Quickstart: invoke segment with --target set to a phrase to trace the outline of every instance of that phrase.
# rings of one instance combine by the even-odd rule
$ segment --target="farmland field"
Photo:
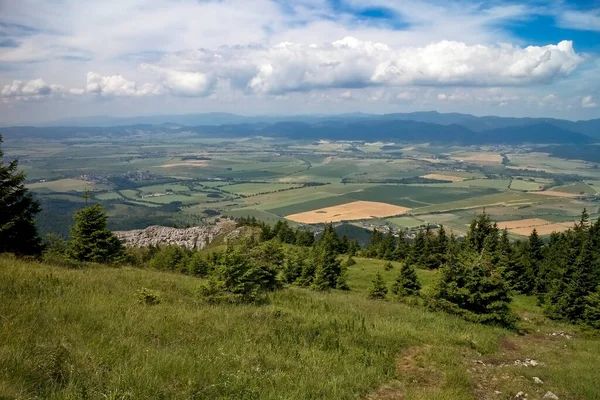
[[[288,219],[297,222],[309,224],[333,222],[338,222],[348,220],[357,220],[391,216],[405,213],[410,210],[409,208],[396,206],[384,203],[361,201],[357,201],[335,206],[318,209],[307,212],[290,215],[285,216]]]
[[[97,193],[90,201],[104,205],[119,228],[142,228],[151,223],[174,224],[209,224],[217,218],[251,216],[270,224],[286,218],[295,225],[293,215],[309,213],[311,222],[338,221],[349,217],[333,209],[333,214],[324,209],[368,202],[387,204],[351,214],[350,219],[358,218],[357,225],[395,230],[406,229],[413,230],[426,223],[437,225],[443,224],[459,235],[463,233],[470,217],[486,210],[494,220],[503,222],[537,218],[547,221],[548,230],[554,224],[571,223],[585,206],[594,218],[600,210],[600,172],[593,163],[551,157],[533,147],[455,146],[447,147],[412,143],[311,141],[256,138],[251,139],[217,138],[181,133],[176,136],[153,134],[124,138],[53,139],[23,154],[24,143],[14,139],[4,142],[6,156],[18,156],[29,175],[28,186],[46,205],[44,221],[71,221],[71,214],[84,200],[71,192],[80,192],[87,189]],[[396,207],[393,215],[384,210],[390,206]],[[61,225],[58,230],[68,233],[68,226]]]

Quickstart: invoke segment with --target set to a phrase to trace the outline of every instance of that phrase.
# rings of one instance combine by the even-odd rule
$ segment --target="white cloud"
[[[2,86],[0,90],[0,97],[7,99],[23,100],[32,99],[39,99],[63,93],[64,89],[62,86],[54,84],[47,84],[43,79],[35,79],[27,82],[16,80],[9,84]]]
[[[93,72],[88,72],[87,77],[87,83],[84,92],[87,93],[105,96],[144,96],[161,94],[161,88],[157,85],[147,83],[140,86],[134,82],[126,79],[120,75],[103,76]],[[83,93],[82,91],[76,89],[70,92],[74,94]]]
[[[287,42],[267,48],[253,46],[247,47],[222,47],[214,51],[206,50],[180,53],[166,56],[161,63],[164,67],[147,65],[143,68],[160,71],[166,77],[164,85],[169,88],[170,76],[181,76],[181,90],[187,86],[183,83],[195,82],[199,90],[192,90],[190,94],[204,95],[211,82],[217,79],[231,80],[232,84],[253,93],[272,94],[328,88],[344,88],[348,89],[375,86],[395,86],[418,85],[428,86],[451,85],[476,86],[523,86],[549,83],[568,76],[584,59],[573,50],[572,42],[564,41],[556,45],[520,47],[509,45],[487,46],[444,41],[421,47],[405,47],[395,48],[383,43],[363,41],[350,37],[323,45],[292,43]],[[192,79],[189,73],[199,74]]]
[[[572,10],[562,10],[557,13],[556,16],[559,26],[570,29],[581,30],[600,31],[600,8],[595,10],[588,10],[584,11]]]
[[[594,108],[598,107],[598,104],[596,103],[591,95],[586,96],[582,97],[581,102],[581,106],[584,108]]]

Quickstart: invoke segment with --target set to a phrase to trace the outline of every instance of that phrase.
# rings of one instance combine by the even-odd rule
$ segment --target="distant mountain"
[[[245,116],[228,113],[208,113],[177,115],[167,115],[124,117],[98,116],[63,119],[44,126],[62,127],[66,126],[93,127],[107,127],[137,125],[151,125],[170,124],[186,126],[211,126],[245,124],[275,124],[279,122],[298,122],[310,124],[325,123],[329,121],[343,122],[348,123],[366,121],[411,121],[443,125],[459,125],[475,132],[482,132],[511,127],[520,127],[543,124],[553,125],[564,130],[582,134],[600,139],[600,119],[584,121],[573,121],[549,118],[523,118],[488,116],[478,117],[470,114],[452,113],[440,113],[436,111],[426,111],[422,112],[381,114],[353,113],[330,115]]]
[[[0,130],[8,138],[12,136],[51,138],[84,137],[97,135],[114,136],[155,133],[173,133],[189,131],[204,135],[216,135],[226,137],[264,136],[287,137],[294,139],[315,139],[417,142],[453,143],[466,145],[475,144],[517,144],[526,143],[549,144],[586,144],[600,141],[600,119],[578,122],[546,118],[512,118],[491,116],[479,117],[467,114],[451,113],[445,114],[431,111],[427,112],[385,114],[381,115],[357,113],[335,115],[267,116],[248,117],[225,113],[122,118],[104,117],[93,117],[58,121],[55,127],[8,127]],[[96,126],[61,126],[68,123],[96,123]],[[117,126],[110,125],[119,122]]]

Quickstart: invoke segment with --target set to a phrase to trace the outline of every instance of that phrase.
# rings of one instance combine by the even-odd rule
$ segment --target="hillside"
[[[562,399],[600,399],[600,386],[597,380],[597,356],[600,351],[600,339],[588,336],[574,327],[549,321],[542,316],[533,298],[518,297],[514,307],[523,318],[521,329],[528,333],[521,336],[505,330],[469,323],[454,317],[390,301],[366,300],[365,292],[376,270],[390,283],[398,270],[384,271],[382,261],[360,259],[349,271],[350,292],[318,292],[290,287],[272,294],[266,306],[204,304],[197,294],[200,279],[177,274],[130,268],[92,267],[70,270],[35,262],[20,261],[5,255],[0,256],[0,350],[0,398],[108,398],[112,399],[165,398],[353,399],[360,397],[372,399],[510,399],[522,390],[531,399],[540,399],[549,390]],[[158,293],[162,302],[154,306],[138,303],[138,291],[145,287]],[[418,271],[427,291],[436,280],[436,272]],[[536,376],[544,383],[533,383]]]

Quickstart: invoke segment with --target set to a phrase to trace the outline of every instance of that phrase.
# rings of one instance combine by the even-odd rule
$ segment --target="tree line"
[[[384,234],[375,229],[367,247],[358,253],[362,256],[401,262],[408,268],[441,269],[441,278],[434,295],[426,301],[432,308],[445,310],[481,322],[495,322],[508,326],[514,325],[515,318],[508,307],[512,294],[535,295],[547,316],[554,319],[577,323],[584,323],[600,329],[600,218],[594,222],[590,222],[588,212],[584,209],[579,220],[572,228],[565,231],[552,233],[547,241],[542,240],[535,228],[526,240],[510,241],[507,229],[501,230],[485,212],[474,218],[464,239],[459,240],[452,234],[448,236],[443,226],[436,230],[429,227],[419,230],[411,242],[404,232],[397,237],[390,233]]]

